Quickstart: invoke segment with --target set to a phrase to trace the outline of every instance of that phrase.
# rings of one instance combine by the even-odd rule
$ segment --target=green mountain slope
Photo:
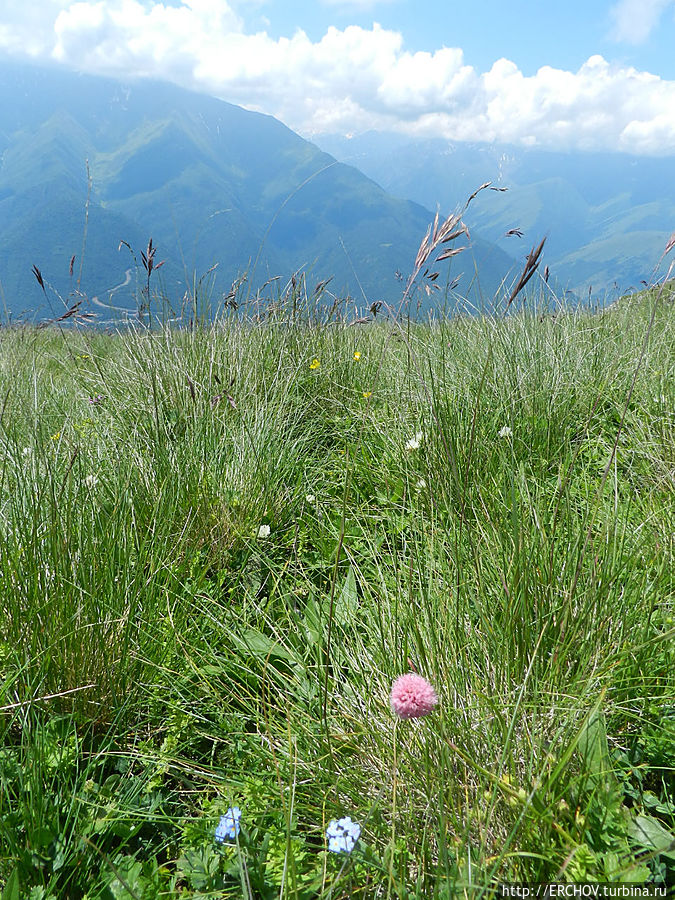
[[[530,246],[547,234],[546,260],[559,284],[585,295],[590,287],[596,295],[637,286],[651,276],[675,224],[675,185],[670,174],[671,160],[604,153],[556,153],[499,145],[453,144],[440,140],[422,140],[371,132],[351,139],[335,136],[320,137],[321,147],[359,168],[396,196],[406,197],[432,208],[452,209],[460,197],[486,180],[508,188],[497,203],[484,192],[472,206],[466,220],[486,238],[516,254],[514,237],[504,238],[508,229],[519,228],[524,232],[523,242]]]
[[[378,300],[397,301],[401,294],[400,272],[407,274],[433,214],[417,203],[393,198],[379,185],[351,166],[343,165],[272,118],[165,84],[138,82],[131,85],[58,71],[0,64],[2,83],[9,86],[0,96],[0,282],[6,306],[16,314],[45,302],[30,269],[35,263],[58,292],[67,297],[79,272],[87,196],[87,164],[92,184],[80,289],[104,302],[112,288],[128,282],[115,292],[115,303],[133,310],[136,279],[127,275],[134,262],[122,240],[140,253],[151,236],[162,261],[161,284],[174,304],[178,304],[194,279],[216,265],[212,300],[216,304],[238,276],[247,270],[249,290],[254,290],[275,275],[286,281],[296,270],[307,270],[309,284],[332,277],[331,289],[339,296],[352,295],[361,304]],[[469,287],[476,266],[485,296],[491,296],[514,262],[507,254],[476,236],[472,250],[453,260],[452,276],[466,270],[461,287]],[[67,274],[71,255],[77,254],[74,279]],[[478,287],[471,285],[471,298],[477,300]]]

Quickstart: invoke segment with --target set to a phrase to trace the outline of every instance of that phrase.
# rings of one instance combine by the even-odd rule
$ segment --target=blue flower
[[[351,818],[347,816],[330,822],[326,832],[326,837],[328,841],[328,848],[330,852],[349,854],[354,848],[359,839],[361,832],[361,827],[358,823],[352,822]]]
[[[226,840],[235,840],[240,830],[240,826],[241,810],[237,806],[228,808],[225,815],[221,816],[220,820],[215,832],[215,841],[222,843]]]

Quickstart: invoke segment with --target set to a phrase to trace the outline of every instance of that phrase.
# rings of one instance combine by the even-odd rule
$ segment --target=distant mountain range
[[[247,289],[254,291],[278,275],[282,284],[300,269],[306,272],[309,292],[318,281],[331,278],[330,290],[338,296],[352,295],[360,307],[378,300],[397,301],[433,213],[416,202],[392,197],[378,184],[352,166],[342,164],[270,117],[169,85],[139,81],[129,84],[64,71],[3,63],[0,70],[0,302],[12,317],[37,310],[40,316],[64,312],[57,293],[65,300],[78,283],[101,320],[112,314],[103,304],[134,310],[145,278],[141,258],[151,236],[162,268],[152,275],[176,307],[204,273],[218,265],[205,282],[210,285],[212,303],[217,306],[238,276],[247,273]],[[514,259],[479,236],[472,233],[472,249],[443,264],[443,279],[464,273],[457,289],[475,299],[492,296],[509,270],[514,271]],[[45,284],[44,293],[31,271],[37,265]],[[88,205],[87,164],[92,182]],[[428,306],[440,295],[422,296]],[[493,194],[491,207],[497,211],[499,196]]]
[[[507,231],[517,228],[523,232],[522,245],[529,247],[547,234],[546,260],[559,285],[586,296],[590,288],[595,296],[612,295],[642,286],[642,279],[650,281],[669,236],[675,229],[675,182],[672,158],[647,158],[623,154],[572,152],[558,153],[501,145],[450,143],[446,140],[420,140],[398,135],[371,132],[350,138],[326,135],[316,140],[323,149],[369,175],[393,195],[413,200],[433,209],[452,210],[465,195],[486,180],[508,189],[497,205],[484,195],[478,197],[465,218],[484,237],[516,255],[517,235],[504,237]]]

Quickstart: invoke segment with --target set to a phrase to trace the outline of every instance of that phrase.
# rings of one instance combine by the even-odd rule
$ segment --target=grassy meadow
[[[508,316],[459,316],[421,324],[379,316],[367,324],[301,320],[277,311],[263,325],[232,314],[193,329],[133,328],[112,335],[86,329],[0,329],[0,686],[0,896],[5,900],[120,900],[158,898],[397,898],[496,898],[501,881],[628,882],[664,887],[675,883],[675,323],[672,294],[666,289],[628,297],[602,313],[579,310],[540,315],[528,305]],[[435,686],[439,706],[423,719],[399,720],[388,702],[393,679],[413,670]],[[325,829],[344,815],[361,825],[360,841],[349,855],[328,852]],[[215,841],[218,820],[235,806],[241,810],[240,830],[233,840]]]

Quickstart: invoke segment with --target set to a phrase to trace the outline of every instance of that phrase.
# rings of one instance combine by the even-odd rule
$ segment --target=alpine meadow
[[[675,880],[675,291],[671,278],[675,236],[653,249],[660,268],[644,274],[648,285],[606,304],[582,302],[549,279],[544,233],[514,260],[467,225],[475,204],[499,205],[503,188],[484,181],[456,212],[443,215],[399,199],[266,117],[205,99],[166,116],[142,89],[123,98],[137,117],[121,138],[111,130],[121,92],[53,119],[30,103],[31,123],[1,132],[0,223],[8,276],[0,357],[0,900],[498,900],[509,885],[544,884],[643,890],[610,896],[668,897]],[[211,264],[219,245],[214,216],[226,202],[232,253],[221,273]],[[185,259],[189,197],[196,192],[209,222]],[[127,316],[102,321],[101,303],[114,310],[122,287],[128,291]],[[281,148],[274,177],[263,180],[269,140]],[[142,232],[145,214],[164,227],[163,237]],[[28,244],[35,222],[45,240]]]

